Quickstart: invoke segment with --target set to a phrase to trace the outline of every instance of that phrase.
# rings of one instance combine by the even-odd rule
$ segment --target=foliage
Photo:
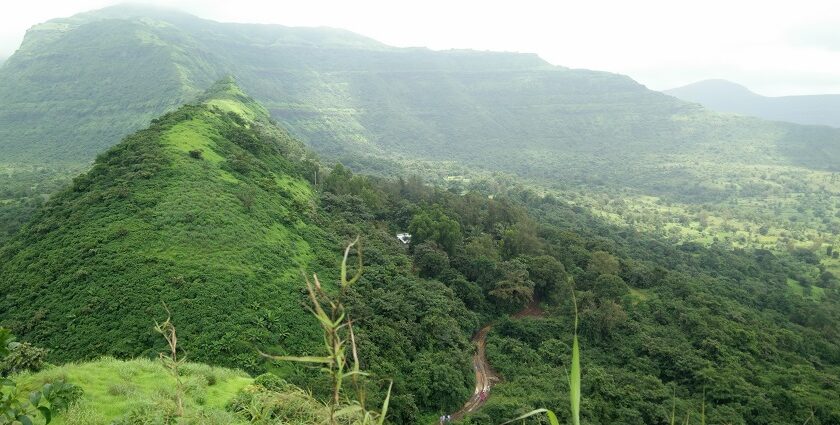
[[[447,216],[441,211],[436,209],[431,211],[421,211],[413,216],[409,225],[408,229],[412,236],[412,245],[419,245],[429,241],[437,243],[446,253],[450,254],[454,253],[455,247],[461,243],[461,235],[459,223]]]
[[[319,322],[323,330],[326,356],[280,356],[262,355],[278,361],[289,361],[320,364],[326,365],[325,371],[331,379],[332,395],[329,404],[329,424],[334,425],[348,421],[360,424],[383,424],[387,415],[393,382],[389,383],[381,411],[369,411],[366,406],[366,392],[364,379],[368,374],[361,371],[360,362],[353,327],[353,322],[344,306],[343,301],[350,287],[357,282],[362,275],[363,269],[362,252],[358,237],[346,247],[341,265],[340,282],[340,293],[334,297],[327,294],[322,287],[317,275],[313,275],[313,280],[306,279],[306,285],[311,304],[310,311]],[[348,279],[347,262],[350,251],[356,245],[357,271]],[[344,381],[349,379],[352,383],[357,399],[350,401],[342,397]],[[345,371],[352,361],[352,369]],[[348,360],[348,355],[352,355],[352,360]]]
[[[534,296],[534,282],[530,280],[529,273],[527,269],[527,265],[521,260],[515,259],[502,263],[501,268],[505,276],[496,283],[493,289],[489,291],[489,295],[495,298],[501,305],[509,310],[515,310],[520,308],[532,300]]]
[[[441,273],[449,267],[449,256],[433,241],[427,241],[414,247],[414,262],[418,269],[420,276],[430,278],[438,277]]]
[[[48,350],[34,346],[27,342],[17,343],[19,342],[11,342],[8,347],[8,354],[4,357],[0,359],[0,375],[6,376],[12,374],[25,371],[39,371],[44,365]]]
[[[42,389],[30,392],[27,399],[22,399],[21,390],[16,382],[6,377],[8,372],[0,372],[0,424],[32,424],[34,414],[42,415],[46,423],[50,423],[54,412],[61,410],[67,406],[66,394],[76,389],[74,386],[61,382],[45,384]],[[14,342],[14,337],[8,329],[0,327],[0,359],[9,364],[9,369],[14,370],[11,365],[31,366],[28,360],[21,361],[21,344]],[[8,359],[13,356],[11,363]],[[26,367],[19,370],[27,370]],[[26,351],[30,351],[28,346]]]
[[[174,378],[159,361],[140,359],[126,361],[109,358],[102,358],[91,362],[65,364],[33,373],[25,373],[17,376],[19,386],[26,391],[53,383],[50,407],[60,410],[62,414],[54,415],[52,424],[64,425],[81,424],[126,424],[165,423],[175,409],[173,389],[176,385]],[[184,363],[181,368],[181,375],[186,387],[183,423],[204,424],[241,424],[246,423],[224,409],[227,404],[253,382],[244,372],[193,363]],[[73,387],[55,385],[60,380],[74,383]],[[301,391],[289,385],[288,393]],[[312,406],[317,406],[318,402],[309,397]],[[64,407],[56,408],[59,399]]]
[[[424,186],[420,177],[386,180],[354,173],[346,167],[323,167],[298,143],[272,126],[263,110],[227,80],[197,104],[169,113],[99,158],[89,173],[52,198],[25,228],[0,249],[0,319],[27,341],[51,348],[51,360],[77,360],[103,353],[130,356],[158,353],[161,346],[146,322],[162,299],[178,313],[179,333],[193,359],[263,371],[269,368],[286,382],[306,387],[316,399],[331,399],[335,385],[314,370],[284,364],[262,364],[251,344],[282,356],[295,353],[319,357],[317,322],[298,310],[308,294],[297,286],[300,268],[325,270],[323,291],[330,296],[340,292],[338,248],[363,234],[365,274],[342,294],[342,305],[352,320],[360,364],[372,375],[394,377],[388,416],[396,423],[424,423],[459,407],[474,389],[470,337],[483,322],[498,321],[486,344],[489,361],[504,379],[475,420],[516,416],[543,405],[567,423],[571,416],[563,407],[571,388],[563,377],[570,362],[568,336],[574,334],[570,281],[581,311],[578,344],[582,350],[581,421],[588,423],[667,423],[667,405],[697,417],[703,405],[709,423],[795,423],[814,413],[814,423],[838,423],[838,291],[824,239],[803,246],[794,236],[773,250],[748,241],[742,245],[675,237],[668,229],[704,228],[713,233],[726,226],[717,218],[737,204],[716,203],[694,221],[679,225],[697,199],[716,200],[720,192],[704,190],[651,201],[627,192],[613,198],[597,191],[569,200],[534,185],[523,186],[505,175],[453,185],[454,190]],[[806,173],[810,182],[803,190],[819,207],[798,216],[812,224],[819,213],[832,227],[831,177]],[[631,156],[608,180],[650,189],[653,185]],[[121,411],[124,417],[176,412],[171,393]],[[529,288],[541,303],[545,318],[504,319],[504,315],[528,299]],[[387,396],[382,384],[365,387],[369,405],[381,405]],[[408,251],[393,235],[409,228],[418,232]],[[786,197],[800,184],[792,167],[779,196]],[[429,163],[413,162],[430,173],[445,173]],[[797,214],[781,208],[787,228]],[[545,163],[528,171],[564,168]],[[775,223],[766,236],[782,237]],[[818,196],[811,185],[830,185]],[[114,386],[114,395],[131,391],[124,386]],[[708,401],[702,404],[702,388],[708,388]],[[724,164],[712,172],[727,174]],[[201,159],[188,153],[201,148]],[[432,249],[436,243],[448,260]],[[700,126],[717,134],[713,124]]]
[[[329,418],[329,412],[326,407],[304,391],[271,374],[264,374],[257,377],[252,384],[242,389],[228,404],[226,409],[242,417],[250,423],[255,424],[291,423],[298,424],[322,424],[325,418]]]

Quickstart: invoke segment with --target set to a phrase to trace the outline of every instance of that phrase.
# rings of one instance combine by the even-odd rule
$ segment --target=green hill
[[[201,104],[189,105],[155,120],[150,128],[135,134],[99,157],[92,170],[74,180],[71,187],[57,194],[36,216],[33,223],[6,245],[0,254],[1,320],[11,325],[22,336],[53,348],[57,359],[83,359],[104,354],[133,357],[155,346],[149,323],[163,314],[161,302],[166,302],[187,335],[196,335],[191,344],[197,359],[226,359],[219,363],[243,365],[254,353],[243,345],[256,336],[230,331],[249,325],[261,315],[275,314],[282,318],[293,340],[302,341],[313,338],[312,325],[299,309],[300,271],[334,247],[321,228],[314,224],[314,195],[310,184],[301,176],[311,175],[314,166],[299,143],[268,123],[266,111],[229,82],[217,84]],[[18,290],[19,282],[26,282],[26,291]]]
[[[0,321],[23,339],[51,348],[54,361],[154,355],[162,348],[150,325],[170,308],[191,359],[257,371],[268,367],[323,396],[323,382],[310,370],[261,362],[256,347],[282,353],[318,355],[316,324],[302,308],[301,270],[318,271],[326,282],[334,281],[340,249],[357,235],[363,235],[365,275],[347,301],[357,327],[362,363],[379,379],[394,378],[393,422],[424,423],[459,407],[474,386],[469,338],[481,323],[501,320],[488,341],[488,356],[506,380],[476,423],[500,422],[530,408],[566,406],[564,371],[571,325],[570,281],[580,298],[587,420],[593,423],[664,423],[675,386],[680,410],[696,412],[705,388],[710,388],[709,417],[732,423],[802,423],[812,408],[821,424],[837,422],[838,283],[823,257],[831,259],[838,224],[837,130],[785,124],[714,113],[647,89],[621,75],[554,67],[532,55],[394,48],[339,30],[217,23],[165,10],[121,6],[49,22],[31,29],[22,47],[0,70],[0,157],[11,200],[26,199],[19,213],[35,217],[0,248]],[[427,188],[417,178],[386,181],[356,175],[339,166],[327,172],[297,141],[271,123],[272,118],[324,154],[376,171],[422,171],[427,176],[450,177],[450,190]],[[60,179],[42,179],[86,167],[92,157],[151,120],[151,124],[100,155],[90,170],[38,208]],[[504,321],[535,294],[546,304],[546,320]],[[266,106],[261,107],[227,79],[202,96],[202,89],[229,72]],[[393,235],[407,229],[416,235],[407,250]],[[531,179],[525,187],[495,170]]]
[[[484,180],[457,191],[426,187],[417,179],[382,180],[359,176],[340,166],[322,170],[300,144],[270,123],[266,111],[228,79],[215,84],[198,102],[165,115],[100,156],[92,168],[53,198],[0,251],[0,322],[25,341],[49,348],[54,362],[78,361],[112,355],[119,358],[150,357],[165,349],[151,322],[166,317],[165,302],[178,328],[179,341],[191,360],[243,368],[254,373],[271,368],[290,382],[310,389],[317,400],[327,397],[324,379],[316,370],[262,361],[256,350],[315,356],[323,354],[314,322],[303,307],[301,271],[317,271],[331,292],[343,244],[362,234],[364,274],[344,300],[353,319],[361,364],[370,373],[368,401],[375,406],[383,400],[382,384],[394,380],[389,418],[395,423],[426,423],[459,407],[474,389],[471,336],[482,323],[499,323],[488,339],[488,359],[504,378],[487,407],[471,419],[479,423],[514,417],[522,408],[565,406],[563,376],[572,321],[571,289],[579,296],[587,416],[594,422],[656,423],[664,421],[674,386],[681,409],[692,409],[702,400],[703,388],[710,388],[709,417],[739,423],[790,423],[806,416],[811,408],[823,423],[837,418],[836,401],[838,281],[808,257],[776,256],[770,252],[671,243],[603,221],[574,206],[515,184],[487,192]],[[535,297],[543,302],[545,317],[530,325],[505,318]],[[134,399],[116,400],[112,397],[78,414],[116,415],[135,410]],[[408,229],[414,236],[407,248],[393,236]],[[68,368],[82,386],[92,384]]]
[[[665,93],[686,101],[699,103],[712,110],[759,117],[768,120],[783,121],[808,125],[825,125],[835,127],[840,127],[840,95],[809,95],[768,97],[757,94],[738,84],[724,80],[705,80],[665,91]]]
[[[340,255],[345,244],[361,234],[365,257],[365,276],[353,298],[358,336],[366,369],[375,375],[369,399],[382,401],[381,382],[394,379],[393,412],[407,418],[455,407],[472,388],[469,337],[479,322],[446,285],[417,277],[405,247],[392,235],[414,210],[397,201],[385,211],[382,190],[373,191],[368,180],[338,169],[328,174],[299,142],[269,122],[267,111],[226,78],[200,97],[200,101],[153,120],[151,126],[132,135],[97,158],[92,168],[50,199],[21,231],[0,248],[0,323],[22,339],[50,349],[53,362],[80,361],[107,355],[123,358],[156,355],[164,346],[152,327],[154,319],[163,320],[170,309],[182,345],[191,360],[240,368],[253,372],[272,369],[293,383],[304,385],[321,395],[325,384],[316,370],[266,362],[257,352],[320,355],[318,324],[305,310],[304,273],[318,272],[326,289],[331,291],[338,275]],[[422,393],[416,382],[427,378],[430,363],[447,370],[447,389],[434,397]],[[373,214],[368,205],[379,205]],[[319,186],[312,185],[317,172]]]
[[[676,193],[690,177],[704,180],[703,163],[787,165],[836,170],[840,157],[840,132],[710,113],[702,108],[650,90],[622,75],[552,66],[534,55],[469,51],[392,48],[349,32],[331,29],[217,23],[177,12],[132,6],[117,6],[37,25],[29,30],[21,48],[9,59],[0,76],[0,145],[5,161],[33,163],[53,162],[83,163],[153,117],[185,101],[222,75],[231,74],[270,111],[270,115],[323,154],[456,160],[494,170],[504,170],[545,180],[617,185]],[[682,163],[686,179],[664,181],[662,167]]]
[[[658,231],[678,213],[690,221],[699,214],[710,214],[712,224],[737,222],[736,226],[713,225],[701,230],[685,224],[676,230],[681,240],[750,239],[745,245],[768,248],[807,245],[818,239],[836,245],[840,218],[831,199],[840,193],[836,177],[840,160],[840,130],[783,123],[717,113],[646,88],[623,75],[553,66],[534,55],[460,50],[435,51],[419,48],[394,48],[343,30],[213,22],[174,11],[137,6],[117,6],[33,26],[20,48],[0,70],[0,169],[8,178],[0,180],[0,241],[19,227],[61,178],[85,170],[91,159],[155,117],[192,99],[219,77],[230,74],[268,110],[273,119],[320,154],[368,172],[393,175],[415,172],[435,178],[504,172],[587,199],[577,201],[615,217],[631,210]],[[622,198],[628,205],[610,209],[601,201]],[[793,222],[787,210],[810,209]],[[771,227],[770,235],[759,235],[750,228]],[[616,218],[632,226],[641,220],[625,216]],[[650,195],[659,203],[651,208]]]

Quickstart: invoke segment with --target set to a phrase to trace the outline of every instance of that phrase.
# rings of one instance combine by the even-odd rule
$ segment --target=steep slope
[[[272,116],[320,152],[342,158],[371,156],[460,161],[474,166],[511,172],[548,181],[592,185],[605,184],[677,193],[692,179],[702,179],[706,164],[755,164],[836,170],[840,161],[840,132],[716,114],[643,87],[625,76],[551,66],[534,55],[467,51],[438,51],[392,48],[354,34],[336,30],[218,23],[175,12],[120,6],[35,26],[0,74],[0,147],[7,161],[85,161],[146,118],[174,105],[222,74],[235,74],[244,88],[268,108]],[[680,163],[678,172],[669,168]]]
[[[0,251],[0,321],[12,327],[22,337],[52,348],[56,360],[82,359],[105,354],[130,357],[148,351],[158,342],[150,328],[153,319],[165,319],[164,302],[168,305],[188,341],[192,358],[242,366],[253,363],[254,352],[245,345],[259,338],[270,346],[276,342],[267,329],[254,328],[249,335],[241,333],[262,315],[281,317],[291,336],[287,342],[300,348],[315,340],[311,324],[299,307],[300,270],[326,252],[328,265],[335,261],[330,240],[314,222],[314,198],[312,187],[301,175],[312,175],[313,165],[299,143],[268,123],[266,111],[245,95],[229,80],[216,85],[199,105],[188,105],[153,122],[152,126],[131,136],[101,156],[90,171],[74,180],[72,186],[56,195],[37,215],[34,221]]]
[[[139,423],[149,424],[170,423],[178,416],[176,397],[178,384],[170,371],[158,360],[140,359],[122,360],[106,357],[91,362],[71,363],[45,369],[35,373],[27,372],[14,377],[21,391],[25,393],[41,389],[43,385],[61,380],[72,383],[83,391],[81,398],[64,409],[54,409],[51,424],[58,425],[134,424]],[[186,389],[182,398],[184,412],[179,421],[197,424],[249,424],[255,412],[269,412],[275,423],[292,423],[302,425],[322,424],[329,419],[329,410],[309,392],[290,384],[274,375],[266,374],[252,378],[242,371],[209,366],[204,364],[189,362],[179,366],[180,379]]]
[[[665,91],[663,92],[686,101],[699,103],[710,109],[717,111],[753,116],[769,120],[788,122],[807,125],[824,125],[836,127],[840,127],[840,95],[812,95],[769,97],[754,93],[742,85],[724,80],[705,80]]]
[[[354,327],[367,371],[378,379],[370,385],[368,399],[380,403],[383,396],[377,383],[393,378],[392,411],[405,419],[399,423],[416,423],[419,415],[455,407],[473,387],[469,338],[478,323],[476,317],[445,284],[417,277],[405,246],[393,236],[417,208],[401,199],[389,200],[364,177],[355,176],[341,168],[328,173],[302,145],[269,121],[267,111],[238,88],[231,79],[224,79],[199,98],[199,102],[168,113],[98,157],[91,170],[49,200],[20,232],[0,248],[0,326],[9,327],[20,339],[51,349],[52,362],[87,360],[108,354],[120,358],[155,356],[165,347],[151,325],[171,311],[181,346],[191,360],[236,367],[255,372],[271,368],[286,379],[320,394],[325,383],[316,370],[266,362],[256,349],[279,354],[325,355],[316,320],[306,311],[303,272],[317,272],[326,290],[335,289],[342,249],[361,234],[365,273],[352,297]],[[429,363],[447,372],[447,387],[431,395],[420,382],[429,379]]]

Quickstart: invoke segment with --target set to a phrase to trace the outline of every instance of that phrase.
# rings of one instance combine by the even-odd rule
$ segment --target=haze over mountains
[[[37,25],[29,31],[21,47],[0,71],[0,145],[5,162],[79,166],[153,117],[191,99],[221,75],[235,75],[243,88],[268,108],[272,116],[318,151],[334,158],[382,156],[456,160],[489,169],[502,170],[548,181],[567,181],[586,184],[618,184],[666,193],[677,191],[683,182],[673,187],[655,186],[637,174],[660,173],[663,154],[700,161],[799,166],[816,169],[837,169],[840,155],[840,132],[710,113],[692,104],[647,89],[623,75],[555,67],[533,55],[504,53],[393,48],[342,30],[216,23],[178,12],[134,6],[118,6]],[[710,146],[722,154],[709,159]]]
[[[686,101],[699,103],[712,110],[753,116],[769,120],[790,122],[807,125],[824,125],[836,127],[840,127],[840,94],[812,95],[769,97],[757,94],[743,86],[729,81],[716,79],[703,81],[664,91],[666,93]]]
[[[623,75],[554,66],[531,54],[391,47],[345,30],[213,22],[170,10],[129,4],[52,20],[30,28],[19,50],[0,67],[0,336],[10,331],[25,342],[49,348],[49,361],[81,363],[21,376],[19,387],[57,375],[86,386],[81,403],[58,416],[58,423],[171,423],[178,418],[198,424],[325,424],[336,411],[351,414],[390,401],[386,424],[432,423],[466,406],[464,425],[501,423],[540,406],[556,410],[562,423],[573,423],[575,393],[582,394],[582,423],[660,424],[682,422],[765,424],[840,424],[840,129],[724,113],[648,89]],[[103,356],[156,358],[166,346],[151,324],[169,313],[189,359],[268,375],[255,379],[198,365],[183,369],[185,381],[163,369],[177,363],[86,361]],[[361,244],[344,255],[363,275],[352,283],[341,278],[343,249],[354,239]],[[291,356],[328,367],[297,367],[259,351]],[[574,365],[581,358],[583,385],[573,385]],[[321,276],[314,290],[303,283],[313,272]],[[137,381],[154,371],[154,379],[163,389]],[[724,98],[733,87],[719,84],[715,90]],[[476,375],[493,369],[499,381]],[[0,374],[6,374],[8,360],[0,357]],[[82,380],[66,371],[87,371]],[[177,407],[187,394],[186,414]]]

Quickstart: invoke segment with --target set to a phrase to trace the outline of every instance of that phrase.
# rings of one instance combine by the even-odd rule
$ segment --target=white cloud
[[[552,0],[485,1],[463,0],[386,1],[380,0],[236,1],[158,0],[153,3],[176,7],[206,18],[222,21],[274,23],[296,26],[329,26],[345,28],[396,46],[426,46],[437,49],[458,48],[536,52],[552,63],[569,67],[596,69],[627,74],[654,89],[664,89],[706,78],[725,78],[739,82],[760,93],[770,95],[840,92],[840,53],[827,47],[838,46],[834,28],[815,30],[821,23],[840,22],[840,8],[833,1],[811,0],[788,2],[713,0],[694,2],[655,0],[619,1],[596,0],[580,1]],[[37,22],[103,6],[111,1],[84,0],[71,2],[56,0],[30,0],[19,3],[0,17],[0,55],[14,49],[26,28]]]

